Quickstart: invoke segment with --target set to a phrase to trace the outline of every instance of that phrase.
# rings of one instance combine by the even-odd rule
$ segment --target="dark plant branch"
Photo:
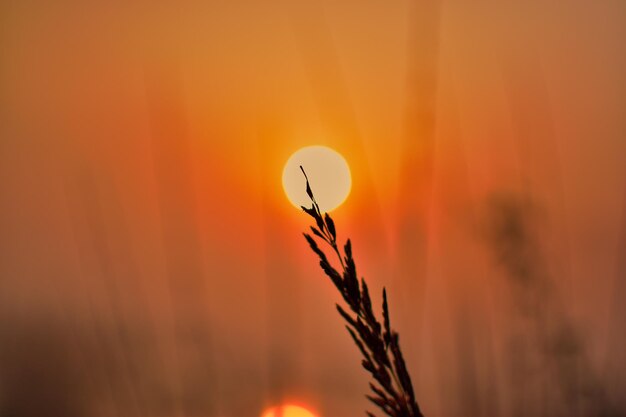
[[[368,288],[364,278],[358,279],[349,238],[343,248],[343,254],[337,243],[336,229],[332,218],[326,213],[322,214],[312,192],[306,172],[300,167],[306,179],[306,191],[312,203],[311,209],[303,206],[303,210],[315,220],[315,225],[310,227],[312,234],[304,233],[307,242],[320,259],[320,266],[339,291],[352,313],[347,311],[338,304],[336,306],[339,313],[347,323],[346,328],[363,356],[362,365],[372,376],[374,381],[369,384],[371,391],[366,397],[387,415],[393,417],[423,417],[415,399],[412,383],[398,341],[398,333],[391,329],[386,291],[383,287],[382,325],[374,315]],[[328,244],[340,261],[340,271],[333,267],[313,236]],[[371,412],[367,412],[368,417],[376,417]]]

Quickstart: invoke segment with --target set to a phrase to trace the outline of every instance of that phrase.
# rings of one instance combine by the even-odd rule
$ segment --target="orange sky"
[[[510,374],[510,347],[518,340],[542,340],[541,315],[567,322],[585,342],[581,359],[611,395],[619,394],[626,375],[626,359],[621,352],[626,311],[616,297],[624,292],[626,107],[626,6],[620,2],[485,2],[341,1],[306,2],[236,0],[145,4],[114,2],[4,2],[0,9],[0,331],[13,347],[0,360],[0,371],[19,379],[21,364],[37,352],[19,347],[35,336],[59,351],[73,386],[80,386],[86,415],[252,417],[284,397],[308,403],[325,416],[356,415],[365,407],[366,375],[359,368],[356,352],[331,306],[336,297],[300,237],[308,220],[285,200],[279,179],[288,155],[304,145],[323,144],[342,152],[353,170],[353,191],[346,203],[333,214],[341,236],[353,238],[359,268],[374,288],[388,286],[395,320],[415,381],[417,396],[427,415],[505,415],[538,392],[515,393],[515,379],[531,386],[553,386],[559,375],[546,375],[537,383],[524,373]],[[535,281],[552,288],[540,296],[511,282],[510,259],[501,254],[508,243],[493,238],[500,216],[519,216],[531,237],[519,252]],[[543,363],[536,342],[528,342],[528,368]],[[527,296],[539,303],[529,317],[520,300]]]

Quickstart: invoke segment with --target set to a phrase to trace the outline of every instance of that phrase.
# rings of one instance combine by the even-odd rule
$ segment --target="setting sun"
[[[270,408],[263,413],[261,417],[319,417],[310,411],[302,407],[294,405],[283,405]]]
[[[306,172],[320,208],[324,212],[328,212],[340,206],[349,195],[351,187],[351,176],[349,167],[344,157],[332,149],[324,146],[309,146],[296,151],[287,161],[283,170],[282,183],[287,197],[292,204],[298,208],[310,205],[310,200],[306,193],[305,179],[300,168],[301,165]]]

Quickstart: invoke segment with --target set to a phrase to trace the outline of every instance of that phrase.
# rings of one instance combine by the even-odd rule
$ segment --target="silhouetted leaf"
[[[320,250],[317,244],[313,238],[309,235],[305,233],[303,233],[304,236],[312,250],[315,252],[322,261],[328,262],[326,256],[324,252]]]
[[[314,197],[309,183],[308,177],[302,166],[300,166],[300,168],[303,173],[305,177],[306,183],[306,192],[310,199],[314,201]]]
[[[312,226],[310,226],[311,231],[317,236],[326,241],[327,241],[327,237],[322,234],[316,227]]]
[[[383,336],[386,347],[388,346],[391,340],[391,334],[389,314],[388,307],[387,297],[385,288],[383,288],[383,309],[384,331]]]
[[[301,207],[303,210],[304,211],[312,217],[315,218],[317,218],[317,213],[314,207],[310,208],[304,207],[306,206],[301,206]]]
[[[334,222],[330,216],[326,212],[324,217],[326,225],[330,234],[332,237],[333,241],[336,240],[336,232]]]
[[[370,355],[367,351],[361,340],[358,337],[354,331],[348,326],[346,326],[346,328],[351,336],[353,340],[361,352],[365,359],[372,361]]]
[[[320,261],[320,265],[326,274],[332,281],[339,290],[342,291],[343,285],[342,279],[338,271],[331,266],[326,259]]]
[[[356,328],[357,325],[355,319],[352,318],[341,306],[337,304],[336,307],[339,313],[352,327]]]

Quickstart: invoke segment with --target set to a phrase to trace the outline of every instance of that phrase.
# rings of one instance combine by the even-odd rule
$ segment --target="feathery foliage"
[[[341,294],[350,311],[336,304],[339,313],[347,323],[346,328],[363,356],[362,365],[372,376],[374,381],[369,384],[371,391],[366,397],[387,415],[393,417],[423,417],[415,398],[412,383],[398,341],[398,333],[391,329],[386,291],[383,287],[382,325],[374,315],[368,288],[364,278],[358,279],[350,239],[343,247],[343,253],[338,245],[335,225],[331,217],[326,213],[322,214],[312,192],[306,172],[300,167],[306,179],[306,191],[312,203],[311,209],[303,206],[303,210],[315,220],[315,225],[310,227],[312,234],[304,233],[307,242],[320,259],[320,266]],[[338,257],[341,268],[337,270],[331,265],[326,254],[318,245],[316,238],[326,243]],[[376,417],[373,413],[367,412],[368,417]]]

